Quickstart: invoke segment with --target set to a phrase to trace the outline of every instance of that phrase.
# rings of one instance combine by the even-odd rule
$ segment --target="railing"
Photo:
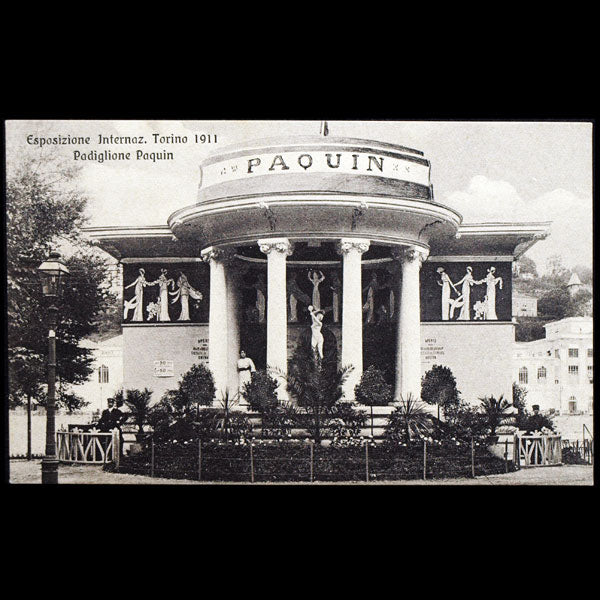
[[[528,435],[524,436],[516,436],[518,444],[516,458],[520,467],[541,466],[549,466],[562,464],[562,448],[560,435]]]
[[[91,464],[103,464],[114,461],[118,467],[120,454],[120,432],[116,429],[111,432],[103,433],[96,431],[85,432],[76,430],[72,431],[57,431],[57,454],[59,462],[68,463]]]
[[[567,440],[562,440],[562,450],[568,450],[577,456],[588,464],[593,465],[594,463],[594,442],[593,438],[591,439],[584,438],[581,442],[578,440],[573,441]]]

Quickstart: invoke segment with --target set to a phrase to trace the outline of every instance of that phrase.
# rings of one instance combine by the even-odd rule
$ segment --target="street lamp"
[[[62,295],[64,283],[69,271],[60,258],[59,252],[51,251],[48,260],[44,261],[37,269],[42,283],[42,291],[49,304],[48,309],[49,330],[48,335],[48,381],[46,433],[46,444],[45,455],[42,461],[42,484],[58,484],[58,459],[56,455],[55,426],[55,390],[56,368],[56,332],[58,308],[56,304]]]

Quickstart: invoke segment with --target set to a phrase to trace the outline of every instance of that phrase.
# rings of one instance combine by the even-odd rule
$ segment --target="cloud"
[[[472,178],[466,191],[457,191],[449,194],[442,202],[458,210],[463,216],[465,222],[483,222],[498,221],[503,222],[526,221],[552,221],[549,237],[535,245],[527,254],[543,269],[547,258],[555,253],[561,255],[567,267],[577,264],[592,264],[592,197],[581,198],[566,189],[556,189],[531,200],[523,199],[516,188],[510,182],[489,179],[481,174]]]

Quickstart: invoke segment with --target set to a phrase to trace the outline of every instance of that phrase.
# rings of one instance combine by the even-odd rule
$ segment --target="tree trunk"
[[[31,412],[31,396],[28,396],[27,401],[27,460],[32,460],[32,447],[31,430],[32,420],[31,422],[32,417]]]

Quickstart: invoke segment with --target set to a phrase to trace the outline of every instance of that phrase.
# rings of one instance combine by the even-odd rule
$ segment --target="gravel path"
[[[391,482],[372,482],[367,485],[576,485],[593,486],[593,466],[566,465],[557,467],[547,467],[523,469],[513,473],[477,477],[473,479],[418,480]],[[138,475],[107,473],[99,466],[59,465],[59,483],[64,484],[146,484],[193,485],[199,483],[193,481],[156,478]],[[10,460],[10,483],[27,484],[41,484],[41,468],[39,460]],[[365,482],[346,482],[337,485],[366,485]],[[307,483],[299,485],[325,485],[316,481],[314,484]],[[210,485],[228,485],[221,482],[214,482]],[[258,484],[253,485],[279,485],[274,483]]]

